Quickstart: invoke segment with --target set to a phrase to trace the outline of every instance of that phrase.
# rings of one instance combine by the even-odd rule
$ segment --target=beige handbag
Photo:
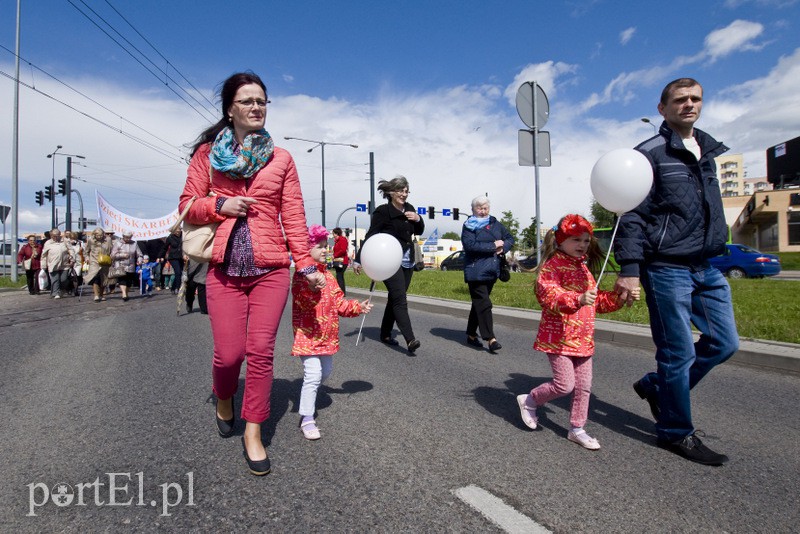
[[[189,201],[170,231],[172,231],[183,223],[182,230],[182,253],[192,261],[199,263],[207,263],[211,261],[214,236],[220,223],[211,223],[203,225],[196,225],[184,221],[187,214],[197,197],[193,196]],[[211,190],[213,167],[209,166],[209,192],[208,196],[217,196]]]

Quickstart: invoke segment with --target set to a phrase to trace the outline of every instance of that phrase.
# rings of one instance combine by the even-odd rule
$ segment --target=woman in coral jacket
[[[249,470],[254,476],[270,473],[270,461],[261,439],[261,425],[270,415],[270,398],[273,376],[273,352],[280,319],[288,297],[290,252],[298,270],[306,276],[311,287],[319,289],[325,285],[325,277],[318,271],[310,255],[303,199],[294,161],[288,152],[275,146],[264,126],[268,101],[264,82],[251,71],[232,75],[223,83],[220,93],[223,118],[200,135],[193,147],[186,185],[180,199],[180,210],[196,197],[185,219],[194,224],[219,223],[215,236],[207,279],[207,303],[214,343],[212,374],[216,405],[216,426],[221,437],[233,435],[235,420],[233,398],[237,390],[241,364],[248,360],[240,416],[246,422],[242,443]]]

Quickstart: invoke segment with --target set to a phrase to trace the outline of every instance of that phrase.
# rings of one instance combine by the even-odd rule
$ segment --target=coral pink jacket
[[[542,313],[536,340],[533,348],[546,353],[582,357],[592,356],[594,352],[594,340],[595,312],[606,313],[620,309],[624,303],[615,292],[599,290],[594,306],[581,306],[579,302],[580,295],[596,285],[594,278],[582,258],[574,258],[559,251],[544,263],[536,284],[536,297],[542,308]]]
[[[346,300],[334,277],[326,269],[324,265],[317,264],[318,269],[325,274],[326,286],[318,291],[311,290],[305,276],[295,272],[292,287],[293,304],[292,313],[292,321],[294,333],[294,344],[292,350],[293,356],[328,355],[335,354],[339,349],[339,316],[356,317],[363,311],[358,300]]]
[[[289,250],[299,270],[315,263],[308,253],[309,249],[305,212],[300,184],[294,161],[289,153],[283,149],[276,147],[268,163],[253,178],[235,180],[214,169],[211,184],[209,178],[210,163],[209,159],[210,143],[198,148],[189,165],[187,180],[178,206],[181,212],[193,195],[198,197],[185,217],[191,224],[206,224],[219,222],[213,243],[211,264],[223,263],[229,237],[237,218],[215,213],[216,198],[208,195],[209,191],[224,197],[245,196],[256,198],[257,203],[250,206],[247,219],[253,245],[255,265],[259,267],[289,267]]]

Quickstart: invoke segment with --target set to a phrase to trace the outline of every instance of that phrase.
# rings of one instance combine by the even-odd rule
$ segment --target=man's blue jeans
[[[698,272],[679,268],[648,266],[643,271],[641,278],[649,311],[652,335],[656,346],[657,373],[649,373],[640,381],[645,391],[657,390],[661,415],[656,424],[658,439],[674,443],[694,432],[691,415],[690,390],[714,367],[730,358],[738,349],[738,336],[735,323],[729,285],[718,269],[710,267]],[[700,338],[696,343],[692,334],[691,323],[700,331]]]

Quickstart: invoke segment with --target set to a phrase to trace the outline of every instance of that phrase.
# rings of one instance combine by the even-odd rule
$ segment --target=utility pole
[[[368,212],[370,216],[371,216],[375,209],[375,185],[374,178],[375,180],[374,163],[374,152],[370,152],[369,156],[370,174],[370,199],[368,208]]]
[[[65,231],[71,231],[71,221],[72,217],[71,206],[71,192],[72,170],[72,157],[68,155],[67,160],[66,187],[65,197],[66,195],[66,214]]]

